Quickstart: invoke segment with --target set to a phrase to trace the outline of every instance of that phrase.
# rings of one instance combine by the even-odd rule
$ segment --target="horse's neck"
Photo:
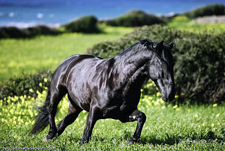
[[[130,82],[130,84],[133,82],[142,84],[144,80],[148,77],[148,72],[146,69],[146,64],[151,58],[152,54],[151,53],[147,53],[143,52],[142,53],[130,54],[123,56],[122,56],[116,60],[116,72],[119,73],[119,77],[120,83],[127,84]]]

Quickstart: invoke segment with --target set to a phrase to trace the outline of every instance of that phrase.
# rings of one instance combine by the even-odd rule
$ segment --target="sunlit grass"
[[[200,33],[217,34],[224,33],[225,31],[225,24],[221,23],[209,24],[201,24],[193,23],[191,19],[190,19],[185,16],[177,16],[170,22],[169,22],[167,26],[172,28],[184,31],[192,32],[196,33]]]
[[[67,33],[62,35],[54,36],[42,36],[31,39],[12,39],[0,40],[0,81],[6,80],[11,77],[21,75],[22,72],[27,73],[34,73],[40,70],[49,69],[53,70],[66,58],[74,54],[84,54],[87,50],[87,49],[91,47],[95,44],[100,42],[114,40],[129,32],[133,31],[133,28],[113,27],[108,27],[101,25],[100,27],[103,31],[103,33],[97,34],[87,34],[71,33]]]

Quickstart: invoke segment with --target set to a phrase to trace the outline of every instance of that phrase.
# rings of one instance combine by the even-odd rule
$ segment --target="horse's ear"
[[[170,51],[172,49],[174,44],[175,44],[175,40],[173,40],[169,45]]]
[[[144,40],[140,40],[140,43],[143,44],[147,41],[146,39]]]
[[[160,53],[162,52],[163,46],[163,42],[165,41],[162,41],[158,43],[156,47],[156,51]]]
[[[146,38],[145,40],[141,40],[140,43],[141,44],[145,46],[147,46],[148,42],[148,40]]]

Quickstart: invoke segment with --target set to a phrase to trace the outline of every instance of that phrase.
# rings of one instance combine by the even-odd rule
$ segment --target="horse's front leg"
[[[80,144],[88,143],[92,133],[92,131],[97,120],[100,119],[99,114],[99,109],[96,107],[94,107],[90,109],[87,119],[85,128],[82,139],[81,138]]]
[[[130,140],[127,141],[132,144],[138,141],[141,135],[141,132],[143,127],[146,120],[146,115],[142,112],[137,109],[129,116],[129,117],[121,119],[121,122],[130,122],[137,121],[137,126],[134,134]]]

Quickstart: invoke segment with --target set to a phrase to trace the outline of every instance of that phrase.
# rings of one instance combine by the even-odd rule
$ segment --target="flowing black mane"
[[[140,53],[140,51],[147,51],[145,50],[151,51],[159,56],[159,58],[166,62],[167,64],[173,66],[174,64],[174,62],[171,51],[171,47],[172,47],[174,42],[170,43],[169,45],[167,44],[163,44],[163,41],[160,42],[161,44],[162,42],[161,48],[158,48],[162,50],[160,51],[158,51],[157,45],[160,43],[155,41],[144,39],[146,40],[141,40],[140,42],[136,43],[120,53],[118,56],[121,57],[125,55],[131,56],[132,55],[136,53]]]
[[[139,46],[144,47],[147,45],[148,45],[151,47],[148,48],[152,47],[150,45],[151,45],[152,41],[147,40],[143,40],[139,42],[134,44],[120,53],[119,56],[125,55],[125,54],[130,52],[131,50],[132,52],[130,53],[136,53],[134,52],[133,51],[140,51],[140,49],[132,49],[135,47],[141,47]]]

